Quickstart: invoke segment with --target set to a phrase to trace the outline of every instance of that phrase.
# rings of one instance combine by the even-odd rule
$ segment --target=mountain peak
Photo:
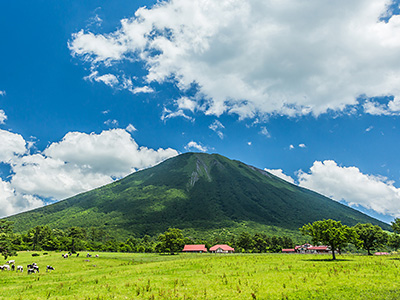
[[[52,227],[61,229],[73,226],[90,227],[99,227],[114,235],[123,236],[161,233],[170,227],[176,227],[194,232],[207,232],[220,228],[232,230],[255,230],[268,231],[274,228],[298,233],[298,228],[307,223],[326,218],[339,220],[348,225],[354,225],[359,222],[376,224],[388,230],[388,225],[321,195],[286,182],[267,172],[235,160],[231,160],[221,155],[189,152],[169,159],[153,167],[132,174],[118,181],[102,187],[38,209],[8,218],[15,221],[15,230],[22,231],[40,224],[46,224]]]

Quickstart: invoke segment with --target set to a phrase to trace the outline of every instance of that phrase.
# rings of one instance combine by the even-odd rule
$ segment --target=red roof
[[[234,248],[231,247],[225,244],[223,245],[216,245],[210,248],[210,251],[215,251],[219,249],[219,248],[223,250],[224,251],[234,251]]]
[[[295,252],[295,249],[282,249],[282,252]]]
[[[386,252],[375,252],[374,255],[390,255],[390,253]]]
[[[207,252],[207,249],[204,244],[202,245],[185,245],[183,250],[181,251],[194,252]]]
[[[328,247],[329,246],[311,246],[313,247],[309,247],[308,250],[329,250]]]

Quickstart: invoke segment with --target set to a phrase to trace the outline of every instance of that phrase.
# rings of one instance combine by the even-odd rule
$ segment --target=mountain
[[[217,154],[185,153],[165,161],[156,166],[132,174],[118,181],[47,206],[7,218],[15,223],[14,228],[18,233],[38,225],[49,225],[50,227],[63,229],[73,226],[101,228],[114,237],[140,236],[146,234],[153,235],[164,231],[169,227],[176,227],[192,233],[209,233],[217,230],[242,231],[265,231],[272,234],[287,233],[298,234],[298,228],[309,222],[328,218],[339,220],[348,225],[359,223],[370,223],[378,225],[387,230],[389,225],[368,216],[360,212],[314,192],[291,184],[267,172]]]

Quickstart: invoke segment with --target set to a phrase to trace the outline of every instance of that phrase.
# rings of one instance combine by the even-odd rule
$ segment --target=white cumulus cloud
[[[292,177],[285,174],[284,174],[282,169],[269,169],[265,168],[264,170],[286,181],[290,183],[295,184],[295,182],[293,178]]]
[[[7,115],[5,114],[4,110],[1,110],[0,108],[0,124],[4,124],[6,119],[7,119]]]
[[[362,173],[357,167],[344,167],[338,166],[336,162],[329,160],[324,161],[315,161],[309,173],[299,172],[298,177],[300,187],[301,186],[315,191],[338,201],[344,200],[352,206],[362,206],[382,214],[390,215],[394,217],[400,217],[400,189],[394,186],[393,182],[387,181],[385,177],[380,176],[370,175]]]
[[[26,142],[22,136],[5,130],[0,130],[0,162],[9,163],[16,159],[19,155],[23,155],[27,151],[26,146]]]
[[[207,152],[208,150],[208,148],[194,141],[190,141],[185,147],[185,149],[189,151],[194,149],[202,152]]]
[[[26,142],[20,135],[0,130],[0,161],[9,164],[11,168],[10,181],[0,181],[0,202],[4,208],[0,208],[0,215],[7,215],[43,205],[41,198],[49,198],[58,200],[95,188],[113,181],[137,170],[153,166],[168,158],[178,155],[177,151],[170,148],[157,150],[139,146],[127,131],[123,129],[111,129],[97,134],[88,134],[80,132],[68,132],[61,141],[52,143],[42,152],[31,154],[26,150]]]
[[[69,45],[72,55],[93,63],[93,69],[100,63],[118,70],[117,62],[139,60],[144,63],[147,73],[143,79],[147,83],[155,82],[160,83],[173,79],[179,89],[186,91],[196,83],[199,92],[191,100],[206,103],[198,106],[207,114],[237,113],[241,118],[253,117],[257,114],[279,114],[292,116],[312,113],[316,115],[331,110],[339,111],[350,105],[358,104],[357,98],[362,95],[367,98],[391,95],[395,99],[384,107],[380,107],[371,102],[365,108],[367,113],[379,114],[399,112],[400,86],[398,82],[400,75],[400,16],[387,12],[392,0],[362,0],[329,2],[316,0],[299,1],[251,0],[171,0],[160,2],[149,8],[143,7],[132,13],[132,17],[121,20],[121,25],[114,32],[101,34],[82,30],[72,35]]]

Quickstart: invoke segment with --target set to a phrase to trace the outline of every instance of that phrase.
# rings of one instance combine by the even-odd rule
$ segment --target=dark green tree
[[[349,227],[346,225],[342,225],[340,221],[328,219],[329,220],[322,220],[311,223],[305,225],[299,229],[303,235],[307,235],[311,237],[314,244],[321,243],[330,247],[332,252],[332,260],[336,260],[335,250],[344,248],[347,244],[353,242],[357,238],[357,234],[354,229]]]
[[[394,232],[398,234],[400,234],[400,218],[396,218],[391,224],[391,226]]]
[[[388,246],[394,249],[395,250],[400,249],[400,235],[396,234],[390,234],[388,240]]]
[[[181,251],[184,245],[184,237],[181,230],[176,228],[170,228],[163,234],[159,234],[158,239],[159,243],[156,248],[157,252],[163,253],[167,252],[171,254],[173,254]]]
[[[371,251],[375,250],[385,245],[388,239],[388,235],[382,230],[382,228],[377,225],[373,225],[369,223],[367,224],[358,224],[353,227],[358,235],[358,239],[362,242],[355,245],[358,249],[362,248],[368,252],[368,255],[372,255]]]
[[[67,232],[67,236],[71,238],[71,252],[73,253],[77,252],[75,250],[76,243],[81,240],[86,238],[86,232],[83,228],[79,227],[70,227]]]
[[[247,252],[249,252],[253,250],[255,245],[255,243],[252,236],[247,232],[242,232],[237,238],[236,242],[236,246],[237,246]]]
[[[9,221],[4,220],[0,220],[0,252],[4,259],[7,259],[7,257],[16,255],[16,252],[13,246],[12,241],[13,234],[12,227],[13,223]]]

